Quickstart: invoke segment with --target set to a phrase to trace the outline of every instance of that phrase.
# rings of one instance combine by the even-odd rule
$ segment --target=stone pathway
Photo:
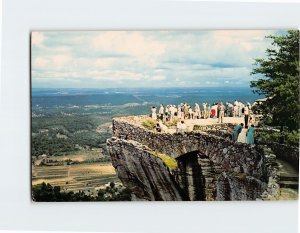
[[[279,200],[297,200],[298,198],[298,189],[299,175],[297,170],[287,162],[277,159],[279,177],[280,193]]]
[[[219,124],[217,118],[209,118],[207,119],[186,119],[184,120],[187,125],[212,125]],[[244,118],[242,117],[224,117],[223,123],[239,124],[244,122]]]

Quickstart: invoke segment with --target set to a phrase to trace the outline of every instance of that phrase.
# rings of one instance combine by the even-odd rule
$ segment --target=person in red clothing
[[[213,119],[215,116],[215,109],[211,109],[211,114]]]

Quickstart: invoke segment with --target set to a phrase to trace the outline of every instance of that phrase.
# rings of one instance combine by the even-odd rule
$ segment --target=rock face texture
[[[124,185],[132,191],[136,198],[141,200],[160,201],[164,200],[165,201],[184,200],[183,196],[180,194],[178,186],[175,182],[167,166],[163,162],[162,160],[154,155],[149,148],[135,141],[128,141],[115,138],[111,138],[107,143],[112,160],[112,164],[116,169],[119,177],[122,181]]]
[[[112,158],[113,165],[116,169],[119,177],[126,187],[130,189],[138,199],[151,200],[256,200],[266,190],[269,178],[269,168],[266,164],[266,158],[262,147],[233,142],[231,140],[201,131],[197,131],[171,134],[167,133],[157,133],[146,129],[131,122],[131,117],[121,118],[113,119],[113,138],[107,142],[109,152]],[[176,159],[179,168],[170,171],[160,158],[154,155],[158,152],[167,155]]]
[[[288,145],[276,143],[277,142],[274,142],[266,144],[273,150],[273,152],[277,155],[278,159],[280,159],[288,162],[292,165],[293,165],[296,170],[299,171],[299,148],[297,147],[293,147]]]

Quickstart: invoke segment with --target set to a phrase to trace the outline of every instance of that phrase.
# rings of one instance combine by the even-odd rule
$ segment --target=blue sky
[[[122,87],[200,87],[249,86],[249,82],[255,78],[249,75],[253,67],[254,58],[263,57],[265,49],[270,46],[270,40],[264,36],[280,32],[269,30],[218,30],[216,31],[55,31],[40,31],[32,32],[32,88],[40,88],[99,88]]]

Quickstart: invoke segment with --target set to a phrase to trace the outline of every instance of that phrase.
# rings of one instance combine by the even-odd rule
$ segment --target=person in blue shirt
[[[242,129],[244,124],[242,122],[240,125],[236,125],[233,130],[232,135],[232,139],[233,141],[237,141],[238,136]]]
[[[247,143],[250,144],[254,144],[254,135],[255,131],[253,123],[249,129],[248,128],[247,137]]]

